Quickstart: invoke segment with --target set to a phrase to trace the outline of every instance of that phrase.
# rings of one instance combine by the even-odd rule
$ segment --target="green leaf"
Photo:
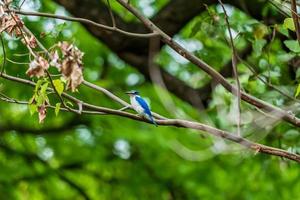
[[[67,23],[60,23],[62,24],[58,24],[54,27],[56,28],[51,30],[52,31],[47,32],[47,34],[45,35],[55,38],[57,38],[62,32],[64,30],[67,28]]]
[[[279,32],[287,37],[289,37],[289,33],[288,29],[287,29],[282,25],[275,25],[277,31]]]
[[[285,18],[283,25],[283,27],[290,30],[295,31],[295,27],[294,22],[292,18]]]
[[[255,38],[256,39],[260,39],[264,38],[264,36],[268,33],[268,29],[265,25],[261,24],[259,24],[255,29],[253,33]]]
[[[260,59],[258,65],[260,68],[261,69],[266,70],[268,68],[269,64],[267,60],[265,59]]]
[[[290,130],[288,131],[283,135],[284,139],[294,141],[292,140],[296,140],[299,136],[300,135],[299,131],[295,130]]]
[[[65,85],[67,83],[67,79],[63,77],[61,77],[60,79]]]
[[[55,110],[55,115],[57,116],[59,113],[61,105],[61,103],[56,103]]]
[[[30,104],[28,105],[31,116],[32,115],[37,112],[37,105],[35,104]]]
[[[66,105],[73,107],[71,106],[73,106],[72,102],[68,101],[67,100]]]
[[[31,99],[30,99],[28,103],[31,104],[33,104],[36,99],[36,95],[38,94],[34,94]]]
[[[300,93],[300,84],[298,84],[295,95],[295,97],[298,97]]]
[[[254,40],[253,45],[252,43],[255,57],[257,57],[261,55],[263,47],[267,44],[267,41],[264,39],[256,39],[258,40]]]
[[[44,82],[44,80],[38,80],[35,87],[35,93],[37,93],[39,89]]]
[[[299,80],[300,78],[300,69],[299,67],[296,71],[296,79]]]
[[[41,106],[45,101],[45,95],[37,95],[36,98],[36,104],[37,106]]]
[[[195,36],[201,29],[202,23],[202,21],[197,21],[197,23],[193,26],[191,31],[190,36],[191,37]]]
[[[44,83],[41,87],[40,94],[45,95],[46,93],[46,91],[48,87],[48,82]]]
[[[62,94],[64,90],[64,86],[63,82],[59,79],[57,79],[53,81],[53,84],[56,90],[61,97],[61,93]]]
[[[284,43],[288,49],[289,48],[292,52],[299,53],[300,51],[300,46],[298,42],[299,41],[293,40],[285,40]]]

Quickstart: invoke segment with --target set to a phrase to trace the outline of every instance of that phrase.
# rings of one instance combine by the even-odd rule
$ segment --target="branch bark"
[[[169,119],[165,118],[165,119],[156,120],[156,123],[161,126],[166,126],[186,128],[192,129],[205,132],[211,135],[225,139],[241,145],[258,153],[258,152],[271,155],[282,157],[286,158],[290,160],[293,160],[300,163],[300,155],[280,149],[271,147],[257,143],[251,141],[244,138],[238,136],[232,133],[215,128],[201,123],[186,120],[176,119]],[[150,123],[149,121],[134,114],[122,111],[104,107],[97,106],[87,103],[83,102],[80,100],[63,92],[62,96],[74,102],[82,102],[83,107],[95,111],[88,114],[96,114],[99,112],[118,116],[128,118],[134,120],[143,122]],[[15,77],[10,76],[5,74],[1,74],[2,77],[9,80],[25,84],[35,88],[35,83],[31,81]]]
[[[129,38],[123,35],[117,34],[113,35],[106,31],[101,30],[89,25],[85,25],[85,26],[89,32],[102,41],[111,49],[123,60],[134,67],[145,76],[146,80],[151,81],[148,66],[149,55],[148,51],[149,41],[141,38]],[[176,34],[193,18],[206,10],[205,4],[210,5],[217,4],[219,0],[172,0],[157,13],[152,19],[155,24],[171,37]],[[162,78],[169,91],[176,95],[176,96],[190,104],[199,110],[202,110],[209,100],[211,91],[211,84],[208,84],[204,87],[200,89],[195,89],[190,87],[180,80],[165,71],[160,67]],[[65,7],[69,12],[75,16],[88,19],[103,24],[111,24],[111,16],[107,9],[106,5],[102,1],[84,0],[76,0],[72,1],[62,0],[53,0],[56,2]],[[242,10],[258,20],[265,19],[261,14],[263,9],[267,2],[267,1],[254,0],[250,2],[242,0],[224,0],[224,2],[232,5]],[[134,22],[126,22],[119,16],[115,13],[112,13],[116,21],[116,25],[122,29],[132,32],[137,32],[141,33],[148,32],[146,28],[142,24]],[[264,17],[267,19],[271,18],[274,21],[281,21],[283,17],[278,15]]]
[[[124,7],[141,21],[143,22],[146,27],[160,34],[161,40],[182,56],[187,59],[209,75],[217,82],[221,84],[226,90],[233,94],[237,94],[237,89],[234,85],[230,84],[227,80],[212,67],[188,51],[175,41],[173,39],[160,29],[148,19],[141,14],[134,8],[129,4],[128,4],[123,0],[116,0]],[[300,119],[293,114],[274,106],[251,95],[246,93],[247,92],[240,91],[242,100],[256,107],[264,110],[268,112],[272,112],[277,118],[282,119],[296,126],[300,126]]]
[[[300,27],[299,20],[298,16],[299,17],[297,13],[297,9],[296,0],[291,0],[291,11],[293,20],[295,27],[296,34],[299,45],[300,43]]]

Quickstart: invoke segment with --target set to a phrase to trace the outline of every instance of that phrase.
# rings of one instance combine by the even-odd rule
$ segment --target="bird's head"
[[[130,97],[131,96],[139,95],[139,92],[134,90],[131,91],[126,92],[126,95],[127,93]]]

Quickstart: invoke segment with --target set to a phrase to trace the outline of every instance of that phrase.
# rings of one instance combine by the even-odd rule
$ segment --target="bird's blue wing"
[[[144,111],[146,114],[151,116],[151,112],[149,107],[145,100],[139,96],[136,96],[135,98],[136,100],[141,106],[144,110]]]
[[[136,96],[135,98],[136,100],[141,106],[144,110],[145,114],[148,115],[149,118],[152,123],[156,126],[157,126],[157,124],[154,120],[151,113],[150,109],[147,103],[144,99],[139,96]]]

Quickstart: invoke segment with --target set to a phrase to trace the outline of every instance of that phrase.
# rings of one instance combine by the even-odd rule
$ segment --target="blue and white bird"
[[[144,117],[150,121],[156,126],[157,126],[157,124],[154,120],[149,107],[146,101],[140,96],[138,91],[130,91],[125,93],[130,96],[130,101],[133,109],[140,115]]]

